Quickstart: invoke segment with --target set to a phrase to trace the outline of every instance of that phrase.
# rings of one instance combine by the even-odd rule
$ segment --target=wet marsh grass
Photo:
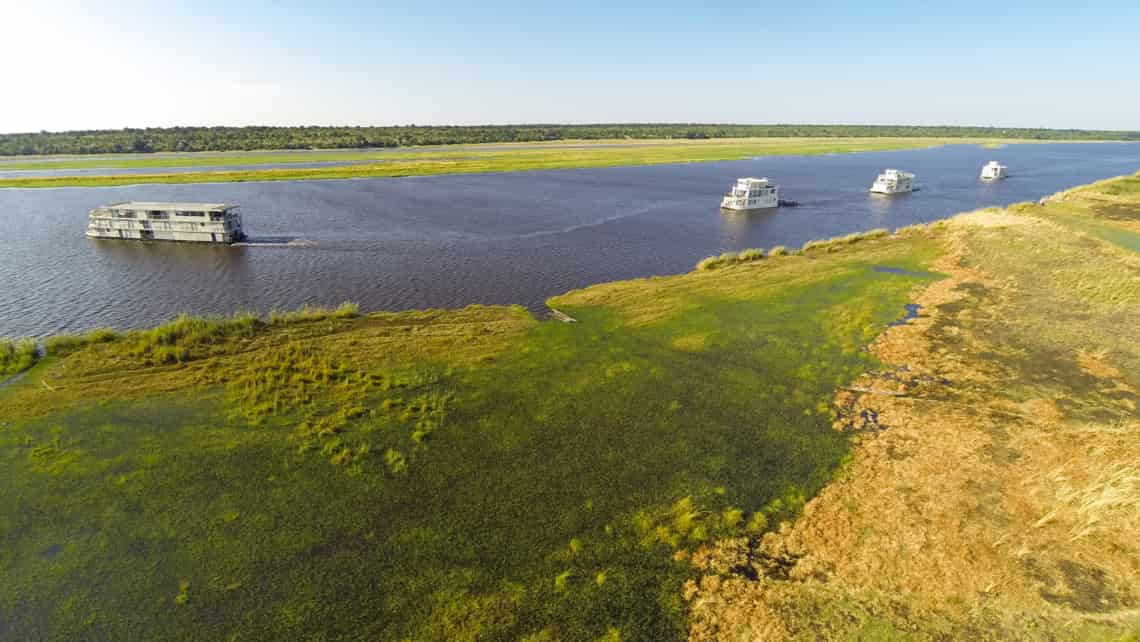
[[[762,248],[751,248],[736,252],[726,252],[716,256],[707,257],[699,261],[694,268],[698,271],[710,271],[734,265],[759,261],[767,257],[775,258],[792,254],[785,246],[775,246],[766,254]],[[796,254],[804,255],[820,251],[834,252],[845,246],[864,241],[884,238],[892,235],[888,229],[878,228],[869,231],[853,233],[842,236],[819,240],[808,240]],[[923,226],[912,226],[916,231]]]
[[[505,639],[540,634],[562,639],[678,639],[684,636],[684,610],[678,587],[690,571],[673,557],[714,538],[759,532],[791,517],[832,476],[847,451],[846,438],[829,428],[831,391],[873,365],[861,348],[897,316],[911,289],[927,277],[877,273],[868,267],[883,262],[921,269],[935,252],[926,238],[856,244],[842,252],[742,263],[730,270],[610,284],[565,294],[551,301],[580,323],[538,323],[522,309],[494,307],[262,321],[248,316],[208,321],[187,318],[106,341],[84,341],[39,367],[55,391],[22,382],[0,392],[8,412],[0,431],[0,460],[18,500],[0,505],[0,575],[15,579],[0,588],[0,611],[15,636],[111,638],[187,634],[223,639],[232,634],[293,639],[324,635],[394,639]]]
[[[37,346],[34,340],[29,338],[15,339],[0,336],[0,378],[20,373],[34,365],[38,358]]]
[[[301,322],[309,322],[330,319],[347,319],[356,317],[360,315],[359,305],[353,302],[345,302],[334,308],[328,308],[317,306],[306,306],[292,311],[271,311],[268,317],[268,324],[273,325],[280,325]]]

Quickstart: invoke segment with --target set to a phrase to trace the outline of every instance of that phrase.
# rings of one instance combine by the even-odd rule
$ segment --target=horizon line
[[[968,129],[1028,131],[1075,132],[1101,132],[1131,134],[1140,133],[1140,129],[1103,129],[1071,127],[1010,126],[988,125],[959,125],[945,124],[931,125],[874,123],[870,124],[838,123],[775,123],[650,121],[600,122],[528,122],[506,123],[450,124],[308,124],[300,125],[214,124],[210,125],[190,124],[133,127],[74,129],[0,132],[0,136],[29,136],[190,129],[414,129],[536,128],[547,127],[575,127],[579,128],[620,126],[627,127],[679,126],[700,127],[811,127],[815,128],[838,127],[863,128]]]

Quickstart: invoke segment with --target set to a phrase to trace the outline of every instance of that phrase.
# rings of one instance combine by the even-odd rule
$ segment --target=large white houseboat
[[[1008,167],[999,163],[998,161],[991,161],[983,167],[979,178],[984,181],[995,181],[1003,179],[1008,175]]]
[[[770,183],[767,178],[739,178],[729,193],[722,198],[721,209],[736,210],[749,210],[774,208],[779,205],[778,186]]]
[[[224,204],[162,202],[125,202],[98,207],[90,212],[86,236],[95,238],[178,241],[208,243],[231,243],[245,239],[241,217],[236,205]]]
[[[908,193],[917,190],[915,183],[915,174],[894,169],[887,169],[876,178],[869,191],[873,193],[882,194],[889,194]]]

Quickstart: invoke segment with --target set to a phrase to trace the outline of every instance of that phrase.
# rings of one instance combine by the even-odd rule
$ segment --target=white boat
[[[889,194],[908,193],[916,190],[915,177],[913,173],[906,172],[895,169],[887,169],[876,178],[869,191],[873,193],[882,194]]]
[[[1008,175],[1008,167],[1000,164],[998,161],[991,161],[983,167],[979,178],[984,181],[995,181],[1003,179]]]
[[[237,205],[223,204],[196,203],[125,202],[98,207],[90,212],[86,236],[93,238],[177,241],[207,243],[231,243],[245,239],[241,217]]]
[[[747,210],[775,208],[779,205],[778,186],[770,183],[767,178],[739,178],[731,190],[722,199],[721,208],[731,210]]]

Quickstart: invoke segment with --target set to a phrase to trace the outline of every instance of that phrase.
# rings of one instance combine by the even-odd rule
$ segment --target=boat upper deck
[[[216,203],[168,202],[122,202],[103,206],[98,209],[113,210],[156,211],[180,211],[218,213],[238,207],[236,204]]]

